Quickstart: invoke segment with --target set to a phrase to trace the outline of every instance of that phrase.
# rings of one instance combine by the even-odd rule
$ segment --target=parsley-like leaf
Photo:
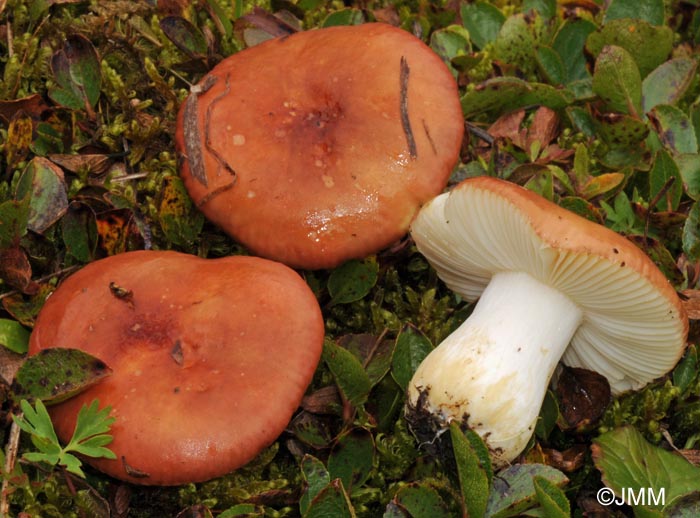
[[[61,446],[46,408],[41,400],[37,400],[33,408],[27,400],[22,400],[19,405],[24,415],[12,417],[23,432],[30,433],[32,442],[38,451],[25,453],[23,457],[27,460],[33,462],[43,462],[53,465],[61,465],[68,471],[84,478],[85,475],[81,468],[81,461],[72,452],[95,458],[115,459],[116,455],[105,446],[112,442],[112,436],[107,434],[116,418],[108,416],[112,407],[106,407],[100,410],[98,400],[93,400],[89,406],[83,405],[78,414],[75,428],[72,438],[65,447]]]

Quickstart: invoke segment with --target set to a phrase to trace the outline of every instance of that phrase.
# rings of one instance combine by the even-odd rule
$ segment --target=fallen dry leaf
[[[611,394],[609,382],[605,377],[595,372],[580,368],[574,368],[565,366],[557,382],[556,391],[559,401],[560,411],[565,423],[559,423],[566,429],[572,429],[583,428],[596,423],[607,407],[611,400]]]
[[[681,292],[681,302],[690,320],[700,320],[700,290],[686,289]]]

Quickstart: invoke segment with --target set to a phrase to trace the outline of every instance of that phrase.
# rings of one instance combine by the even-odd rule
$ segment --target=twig
[[[408,108],[408,85],[410,70],[406,59],[403,55],[400,60],[400,107],[400,112],[402,128],[404,132],[406,139],[410,157],[412,160],[417,158],[417,148],[413,132],[411,126]]]
[[[54,277],[61,276],[74,271],[81,268],[83,265],[74,265],[69,267],[68,267],[38,278],[35,282],[39,283],[47,281]],[[1,294],[0,295],[0,300],[5,298],[19,293],[19,290],[14,290]]]
[[[5,464],[3,468],[5,474],[0,491],[0,518],[9,518],[9,495],[8,488],[10,479],[9,475],[14,469],[17,457],[20,434],[20,428],[13,419],[5,451]]]
[[[677,177],[673,176],[668,179],[664,184],[659,191],[649,203],[646,215],[645,216],[644,239],[644,249],[646,253],[647,247],[647,243],[651,214],[652,210],[656,205],[667,193],[675,182],[676,178]]]

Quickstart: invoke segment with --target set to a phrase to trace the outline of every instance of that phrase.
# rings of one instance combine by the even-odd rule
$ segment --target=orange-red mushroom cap
[[[464,124],[456,82],[440,57],[411,33],[382,23],[312,30],[269,41],[237,53],[221,62],[196,86],[180,110],[175,142],[182,157],[181,173],[189,193],[204,215],[255,253],[300,268],[331,268],[351,258],[360,258],[380,250],[403,236],[419,206],[442,191],[458,159]]]
[[[110,366],[114,373],[79,395],[52,408],[51,413],[59,437],[65,441],[71,437],[79,408],[97,398],[101,407],[109,405],[116,420],[112,427],[113,441],[109,446],[117,455],[117,460],[86,460],[107,474],[136,484],[171,485],[207,480],[228,473],[249,461],[283,432],[311,380],[320,357],[324,332],[322,315],[314,295],[300,276],[284,265],[260,258],[232,257],[210,260],[173,252],[138,252],[122,254],[92,263],[67,279],[49,298],[39,316],[30,341],[30,355],[51,347],[78,348],[99,358]]]

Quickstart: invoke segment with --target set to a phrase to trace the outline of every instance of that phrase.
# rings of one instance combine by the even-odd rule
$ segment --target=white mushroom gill
[[[409,386],[409,404],[416,407],[420,398],[424,410],[436,417],[446,427],[452,419],[461,422],[468,416],[468,425],[485,439],[496,465],[502,465],[516,457],[525,447],[531,435],[553,371],[581,321],[583,312],[563,294],[522,272],[504,272],[494,275],[470,317],[422,361]]]

